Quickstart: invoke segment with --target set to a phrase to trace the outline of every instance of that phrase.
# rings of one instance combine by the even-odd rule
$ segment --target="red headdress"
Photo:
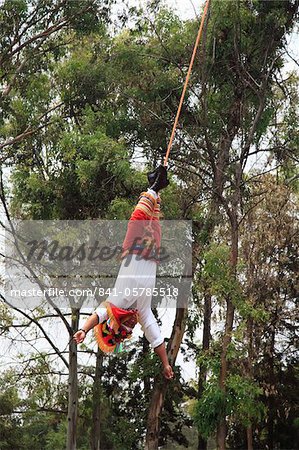
[[[137,310],[126,310],[119,308],[108,302],[105,302],[104,305],[106,307],[108,315],[108,319],[99,324],[94,327],[94,331],[96,339],[101,350],[106,353],[110,352],[119,353],[122,349],[122,342],[126,339],[131,338],[132,334],[132,328],[129,328],[123,325],[128,319],[134,317],[138,322],[138,314]]]

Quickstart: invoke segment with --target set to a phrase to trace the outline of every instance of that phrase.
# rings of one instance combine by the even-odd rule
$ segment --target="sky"
[[[172,8],[177,11],[178,15],[184,19],[190,19],[195,17],[200,11],[203,4],[204,4],[204,0],[193,0],[195,1],[189,0],[165,0],[165,4],[166,3]]]

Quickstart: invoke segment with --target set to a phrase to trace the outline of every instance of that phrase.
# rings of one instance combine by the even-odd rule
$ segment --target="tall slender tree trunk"
[[[231,334],[233,325],[234,315],[234,307],[230,299],[228,299],[227,302],[226,321],[225,326],[225,330],[222,347],[221,358],[221,364],[219,384],[222,391],[225,392],[226,390],[226,385],[225,385],[227,374],[227,368],[228,364],[227,359],[227,350],[229,345],[231,341]],[[225,444],[227,431],[226,422],[225,418],[223,418],[218,426],[217,433],[217,445],[220,450],[225,450]]]
[[[77,346],[75,342],[72,338],[73,334],[77,331],[79,322],[79,309],[72,309],[71,328],[70,340],[69,349],[69,366],[68,389],[68,413],[67,442],[66,450],[76,450],[77,432],[78,401],[78,385],[77,362]]]
[[[144,393],[146,401],[148,401],[150,396],[151,387],[151,383],[150,376],[146,374],[146,375],[143,376],[144,389]],[[149,354],[150,350],[150,346],[148,341],[145,336],[143,336],[142,341],[143,356]]]
[[[167,386],[167,382],[163,380],[159,377],[155,382],[150,404],[148,416],[147,429],[146,437],[145,450],[157,450],[158,446],[160,427],[160,415],[163,407]]]
[[[158,376],[155,381],[152,395],[149,407],[147,425],[145,450],[157,450],[158,446],[160,426],[160,416],[163,406],[166,392],[169,381],[168,381],[160,376]],[[176,315],[171,337],[168,343],[167,350],[168,356],[171,365],[174,365],[182,340],[184,334],[187,315],[187,308],[178,308],[176,311]]]
[[[91,450],[100,450],[101,446],[101,382],[103,362],[103,355],[99,347],[97,351],[96,360],[95,377],[93,385],[92,411],[92,418],[91,437],[90,442],[91,440]]]
[[[226,391],[226,381],[228,368],[227,353],[228,347],[231,341],[231,337],[233,328],[234,316],[235,308],[231,298],[228,298],[226,302],[226,317],[225,328],[222,346],[219,385],[221,390],[225,393]],[[234,209],[231,218],[232,221],[231,226],[231,241],[230,264],[232,273],[235,278],[236,274],[236,269],[238,258],[238,233],[237,212],[236,205],[234,205]],[[226,439],[227,429],[225,417],[220,422],[217,429],[217,445],[220,450],[225,450],[226,446]]]
[[[209,350],[210,346],[211,322],[211,316],[212,308],[211,297],[210,293],[206,292],[204,298],[204,314],[203,333],[202,348],[203,352]],[[207,372],[205,367],[200,366],[198,384],[198,399],[200,399],[203,393],[204,388],[204,384],[206,380]],[[198,443],[198,450],[207,450],[207,440],[200,435],[199,434]]]
[[[225,179],[225,175],[229,161],[229,150],[236,130],[235,115],[236,105],[233,103],[230,108],[230,115],[231,119],[228,128],[228,133],[226,133],[220,137],[219,154],[217,159],[215,159],[215,168],[213,176],[213,200],[209,212],[209,220],[206,226],[206,232],[208,237],[207,244],[211,240],[215,227],[219,219],[219,211],[222,201],[222,197],[224,189]],[[203,335],[202,350],[208,350],[210,346],[211,328],[211,297],[206,292],[205,296],[204,311]],[[203,393],[203,385],[206,379],[207,374],[204,368],[200,368],[198,384],[198,399],[199,401]],[[207,446],[207,442],[203,437],[199,435],[198,442],[198,450],[206,450]],[[222,432],[226,435],[226,430],[222,430]],[[223,437],[221,439],[223,442]]]
[[[268,415],[268,422],[267,426],[268,430],[268,448],[273,450],[274,446],[274,427],[275,409],[274,390],[276,382],[275,377],[274,361],[275,341],[275,331],[276,319],[275,322],[271,324],[270,336],[269,357],[269,381],[270,391],[268,401],[268,406],[269,410]]]
[[[249,316],[247,323],[247,331],[248,351],[248,355],[247,362],[248,360],[247,369],[247,376],[251,381],[253,378],[253,318]],[[253,450],[253,429],[252,424],[248,425],[246,431],[247,441],[247,450]]]
[[[252,425],[249,425],[246,430],[247,440],[247,450],[253,450],[253,434]]]

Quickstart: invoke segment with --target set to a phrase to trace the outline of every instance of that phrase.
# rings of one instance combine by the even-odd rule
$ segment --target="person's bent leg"
[[[108,316],[107,310],[103,303],[102,303],[96,308],[95,313],[97,314],[98,318],[98,323],[102,323],[103,321],[107,320]]]
[[[139,320],[146,338],[150,344],[153,349],[161,345],[164,341],[163,337],[162,337],[160,329],[154,316],[151,310],[148,311],[147,318],[149,320],[144,320],[144,318],[139,312]],[[155,320],[151,322],[148,321],[151,319]]]
[[[150,307],[144,307],[139,310],[139,321],[141,325],[146,338],[155,352],[159,357],[163,365],[163,373],[165,378],[169,379],[173,378],[173,371],[169,363],[165,345],[160,329],[158,325],[155,317]]]

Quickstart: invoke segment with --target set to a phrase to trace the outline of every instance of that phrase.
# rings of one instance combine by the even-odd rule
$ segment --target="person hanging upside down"
[[[169,184],[166,167],[160,165],[156,170],[147,176],[151,187],[146,192],[142,192],[128,223],[127,232],[122,247],[122,261],[112,294],[95,311],[85,322],[82,328],[74,334],[74,339],[77,344],[83,342],[88,331],[93,328],[100,348],[105,352],[116,352],[120,349],[123,340],[130,337],[134,326],[139,322],[145,335],[151,346],[159,357],[163,365],[163,373],[166,379],[173,379],[173,370],[169,363],[164,341],[155,317],[151,308],[151,294],[156,282],[156,273],[161,237],[161,230],[159,221],[160,205],[160,198],[159,191]],[[137,309],[129,309],[136,301],[136,287],[140,294],[137,298]],[[124,291],[130,295],[123,296]]]

